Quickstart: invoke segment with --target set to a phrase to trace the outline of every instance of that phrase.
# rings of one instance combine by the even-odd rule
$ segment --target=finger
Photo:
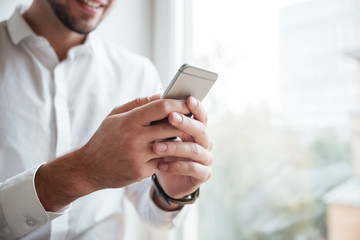
[[[160,99],[161,95],[159,94],[155,94],[155,95],[148,97],[140,97],[133,100],[127,103],[114,108],[110,114],[109,115],[109,116],[126,112],[138,107],[142,106],[152,101],[154,101]]]
[[[158,171],[158,166],[161,161],[162,161],[162,158],[155,158],[146,162],[144,166],[144,174],[143,176],[144,178],[152,176],[152,175]]]
[[[179,175],[188,176],[189,176],[197,180],[198,181],[192,183],[195,185],[200,184],[209,180],[212,174],[212,170],[211,167],[200,164],[195,162],[189,161],[177,161],[173,162],[159,162],[158,167],[159,170],[166,173]]]
[[[160,140],[176,137],[184,134],[183,133],[182,131],[174,127],[167,122],[163,122],[165,123],[161,123],[154,125],[149,125],[144,128],[143,132],[146,137],[147,135],[146,142],[154,142]]]
[[[144,106],[139,107],[136,109],[134,109],[133,118],[136,122],[142,125],[150,125],[151,122],[160,120],[166,117],[172,112],[178,112],[184,114],[188,114],[191,112],[190,111],[186,104],[184,100],[164,99],[160,99],[162,100],[157,100],[150,103]]]
[[[182,142],[195,142],[194,138],[190,135],[185,133],[183,133],[183,134],[179,136],[181,138]]]
[[[188,117],[185,116],[181,114],[174,112],[169,115],[169,123],[180,130],[188,134],[193,137],[194,141],[204,147],[204,148],[211,149],[212,143],[206,129],[206,126],[201,122],[195,119]]]
[[[190,96],[189,98],[188,96],[186,103],[194,117],[196,119],[203,123],[205,125],[207,124],[208,118],[207,113],[201,103],[194,97]]]
[[[161,156],[167,156],[185,158],[190,159],[199,163],[203,165],[209,166],[212,164],[213,160],[213,156],[210,151],[209,151],[198,144],[191,142],[156,142],[158,143],[154,143],[152,148],[154,152],[160,155]]]

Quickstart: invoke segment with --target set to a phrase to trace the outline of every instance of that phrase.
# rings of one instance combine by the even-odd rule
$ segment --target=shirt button
[[[28,218],[26,221],[26,223],[28,226],[32,226],[36,225],[37,222],[38,221],[32,218]]]

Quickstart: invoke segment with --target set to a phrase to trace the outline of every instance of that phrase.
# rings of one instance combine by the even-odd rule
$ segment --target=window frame
[[[174,1],[162,0],[153,0],[153,50],[152,59],[159,72],[160,78],[164,87],[164,89],[171,80],[180,66],[191,59],[192,53],[192,0],[178,0]],[[197,203],[195,203],[181,228],[173,232],[171,231],[165,239],[172,240],[199,240],[198,221],[198,208]]]

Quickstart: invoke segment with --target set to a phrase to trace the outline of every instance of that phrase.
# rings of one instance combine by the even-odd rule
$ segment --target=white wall
[[[110,13],[100,25],[96,31],[102,34],[102,36],[116,42],[125,47],[133,51],[146,56],[152,59],[152,0],[117,0],[116,4]],[[18,4],[25,4],[30,5],[33,0],[0,0],[0,21],[1,21],[10,17],[13,11]]]
[[[115,7],[104,20],[96,31],[102,34],[103,37],[113,40],[123,46],[133,51],[146,56],[152,59],[152,0],[117,0]]]
[[[21,4],[25,4],[29,5],[32,1],[33,0],[0,0],[0,21],[2,21],[10,17],[12,13],[15,8],[16,5]]]
[[[154,4],[153,5],[154,12],[153,23],[154,28],[153,35],[153,61],[156,67],[158,68],[163,84],[167,85],[175,74],[178,69],[184,62],[184,23],[185,17],[184,6],[184,0],[171,1],[167,0],[153,0]]]

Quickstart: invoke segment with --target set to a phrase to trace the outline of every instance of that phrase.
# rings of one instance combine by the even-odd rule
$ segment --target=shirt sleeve
[[[41,165],[39,165],[13,177],[1,183],[0,184],[0,239],[16,239],[24,236],[40,227],[56,217],[61,216],[65,212],[55,213],[47,212],[43,207],[37,195],[34,183],[34,178],[37,171]]]
[[[187,215],[191,208],[191,205],[185,205],[181,210],[173,211],[166,211],[159,208],[153,201],[151,196],[153,188],[152,187],[152,183],[150,179],[146,179],[140,182],[130,185],[125,188],[125,192],[127,197],[134,205],[136,210],[141,218],[145,224],[151,228],[156,229],[169,229],[180,226]]]

